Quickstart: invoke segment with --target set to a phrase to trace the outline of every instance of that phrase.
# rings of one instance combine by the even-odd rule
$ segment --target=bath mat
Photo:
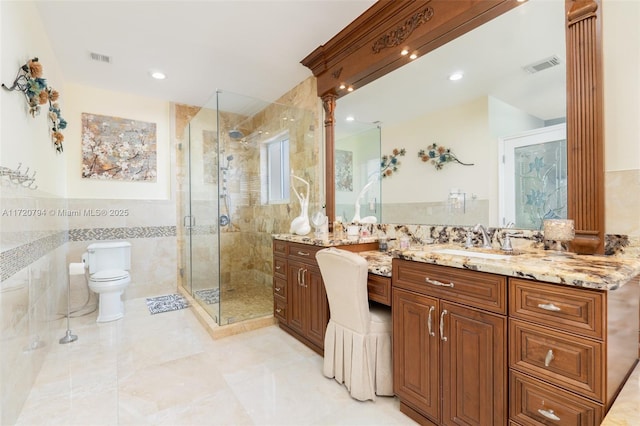
[[[207,304],[214,304],[219,302],[219,288],[212,288],[210,289],[195,290],[194,294],[197,298],[203,300]]]
[[[178,294],[171,294],[167,295],[149,298],[146,299],[146,303],[151,314],[155,314],[160,313],[173,311],[183,309],[189,306],[188,302],[182,295]]]

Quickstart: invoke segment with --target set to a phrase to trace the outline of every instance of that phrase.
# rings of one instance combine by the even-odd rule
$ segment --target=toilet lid
[[[91,275],[91,281],[112,281],[121,279],[125,278],[129,276],[128,272],[124,270],[102,270],[104,271],[99,271]]]

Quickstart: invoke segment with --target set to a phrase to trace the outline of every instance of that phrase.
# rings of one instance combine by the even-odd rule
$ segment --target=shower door
[[[182,254],[181,271],[182,285],[211,317],[216,323],[220,324],[220,274],[218,230],[218,166],[216,112],[208,108],[203,108],[190,121],[186,127],[184,141],[179,151],[182,166],[182,177],[179,188],[179,195],[181,199],[181,234]]]

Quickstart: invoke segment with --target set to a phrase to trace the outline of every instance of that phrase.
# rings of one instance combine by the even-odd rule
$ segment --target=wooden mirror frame
[[[399,53],[405,47],[420,57],[521,4],[515,0],[480,0],[458,1],[437,0],[421,1],[412,0],[394,1],[380,0],[325,44],[316,49],[300,62],[317,76],[318,94],[322,98],[325,114],[325,170],[326,211],[331,227],[335,216],[335,113],[336,99],[349,93],[348,88],[358,88],[400,67],[411,60]],[[567,97],[567,143],[568,217],[575,221],[576,234],[570,248],[577,253],[589,254],[604,253],[604,162],[601,9],[601,0],[565,0],[566,25]]]

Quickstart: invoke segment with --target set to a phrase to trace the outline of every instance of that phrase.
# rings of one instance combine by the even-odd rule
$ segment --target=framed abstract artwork
[[[353,192],[353,152],[344,150],[335,150],[335,172],[336,190],[338,191]]]
[[[157,182],[157,145],[156,124],[152,123],[123,118],[86,113],[82,113],[82,133],[81,137],[82,155],[82,177],[89,179],[131,181]]]

